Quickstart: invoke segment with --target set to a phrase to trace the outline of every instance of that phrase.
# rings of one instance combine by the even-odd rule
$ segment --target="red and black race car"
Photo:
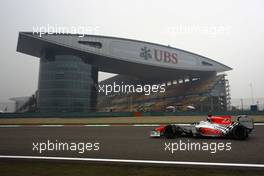
[[[242,115],[238,116],[236,121],[232,123],[231,116],[227,115],[219,116],[216,116],[208,115],[207,120],[205,121],[200,121],[199,123],[187,124],[176,124],[164,125],[152,130],[150,136],[153,137],[159,137],[174,138],[178,136],[201,137],[224,137],[238,139],[245,139],[247,138],[249,133],[254,129],[254,125],[253,121],[250,117],[246,115]]]

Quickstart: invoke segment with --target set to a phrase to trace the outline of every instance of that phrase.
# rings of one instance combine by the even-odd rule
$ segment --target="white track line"
[[[109,124],[96,124],[98,125],[94,124],[96,125],[84,125],[82,126],[91,127],[101,127],[112,126]]]
[[[130,126],[141,127],[148,127],[157,126],[161,126],[158,124],[135,124]]]
[[[0,125],[0,128],[10,128],[27,127],[68,127],[66,126],[71,127],[77,126],[82,127],[114,127],[126,126],[143,127],[157,127],[161,125],[159,124],[127,124],[123,124],[125,125],[119,124],[95,124],[79,125],[73,125],[75,124],[69,125],[66,124],[66,125],[59,124],[55,125],[52,124],[48,125]],[[254,123],[255,126],[264,126],[264,123]],[[176,124],[174,125],[187,126],[191,124],[189,124]]]
[[[259,126],[263,126],[264,124],[264,123],[254,123],[254,125]]]
[[[224,163],[204,162],[195,162],[175,161],[166,161],[146,160],[138,160],[118,159],[110,159],[90,158],[84,158],[64,157],[55,157],[35,156],[20,156],[4,155],[0,155],[0,158],[17,159],[29,159],[48,160],[62,160],[81,161],[85,161],[102,162],[106,162],[125,163],[135,163],[154,164],[159,164],[178,165],[188,165],[207,166],[219,166],[238,167],[249,167],[264,168],[264,164],[254,164],[234,163]]]
[[[13,127],[21,127],[21,125],[0,125],[0,128]]]
[[[65,125],[39,125],[37,126],[44,127],[63,127]]]

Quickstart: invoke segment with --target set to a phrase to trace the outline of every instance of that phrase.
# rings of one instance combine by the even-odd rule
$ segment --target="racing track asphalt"
[[[149,137],[150,130],[155,127],[116,126],[100,126],[96,127],[74,126],[65,126],[63,127],[20,127],[14,128],[12,127],[0,128],[0,155],[38,156],[49,156],[72,157],[99,158],[124,159],[151,160],[178,161],[211,162],[243,163],[248,164],[264,164],[264,126],[255,126],[255,129],[248,139],[243,141],[228,139],[205,139],[189,138],[183,137],[170,140],[162,138],[158,139],[154,139]],[[68,142],[100,142],[100,151],[91,151],[80,154],[75,151],[48,151],[41,154],[32,150],[34,142],[47,141],[45,140]],[[223,143],[231,142],[232,149],[229,151],[218,151],[213,154],[208,151],[178,151],[172,154],[164,150],[165,146],[165,142],[179,142],[179,140],[186,142],[200,142],[214,143],[225,142]]]

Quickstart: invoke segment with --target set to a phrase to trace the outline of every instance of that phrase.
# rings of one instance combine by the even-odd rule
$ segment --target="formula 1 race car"
[[[199,137],[222,137],[238,139],[245,139],[247,138],[249,133],[254,129],[254,124],[252,119],[246,115],[242,115],[237,117],[237,121],[233,122],[231,120],[232,117],[228,115],[226,116],[216,116],[208,115],[207,120],[205,121],[200,121],[199,123],[187,124],[176,124],[164,125],[152,130],[150,136],[153,137],[165,137],[170,139],[174,138],[178,136]]]

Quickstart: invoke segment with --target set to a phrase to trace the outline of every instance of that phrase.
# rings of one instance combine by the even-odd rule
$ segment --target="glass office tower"
[[[73,55],[63,54],[52,54],[46,51],[42,55],[40,61],[39,78],[37,100],[37,106],[39,112],[84,112],[95,111],[97,98],[96,85],[98,81],[98,72],[97,68],[84,61],[81,57]]]

